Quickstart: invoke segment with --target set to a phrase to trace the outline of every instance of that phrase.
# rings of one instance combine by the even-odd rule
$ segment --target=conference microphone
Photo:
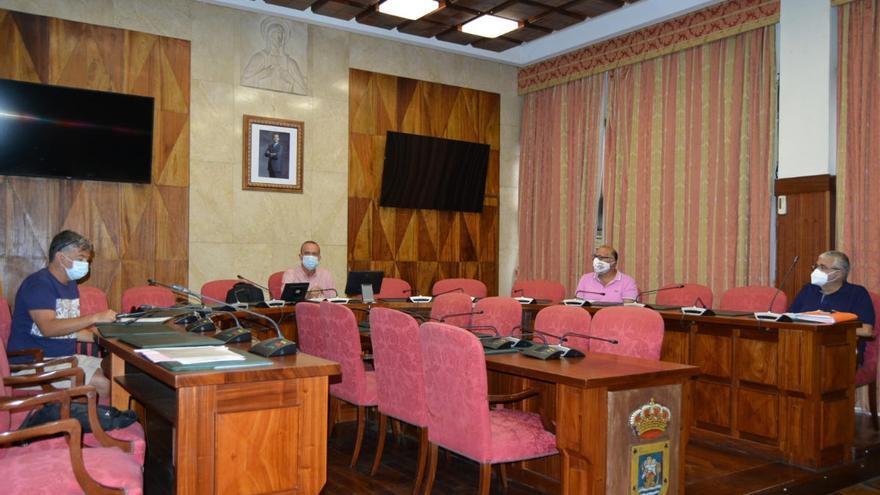
[[[776,313],[772,312],[772,308],[775,301],[794,269],[799,260],[799,256],[796,255],[780,283],[779,283],[776,291],[772,297],[767,311],[754,313],[755,319],[770,321],[792,321],[789,317],[784,314]]]
[[[521,289],[516,289],[512,290],[512,296],[518,293],[521,295],[513,298],[522,304],[531,304],[537,301],[536,299],[525,295],[525,290],[520,288]]]
[[[636,297],[636,301],[639,302],[642,296],[657,293],[668,290],[679,289],[686,287],[684,284],[678,284],[676,285],[663,287],[651,290],[645,291],[640,291]]]
[[[282,356],[297,353],[297,347],[296,343],[284,337],[277,323],[272,319],[264,315],[245,309],[240,309],[240,311],[265,320],[269,321],[276,331],[277,337],[263,340],[250,348],[249,352],[266,357]],[[188,296],[225,305],[226,303],[205,295],[194,292],[187,288],[174,284],[168,285],[157,282],[152,279],[148,279],[149,285],[158,285]],[[239,330],[246,331],[244,328]]]
[[[285,302],[282,300],[275,299],[272,295],[271,290],[267,287],[257,283],[239,274],[235,276],[240,280],[249,284],[253,285],[262,290],[266,292],[269,296],[270,300],[263,303],[256,303],[257,307],[262,307],[259,305],[263,304],[267,307],[279,307],[284,306]]]
[[[436,297],[450,293],[457,292],[464,293],[464,289],[460,287],[456,288],[455,288],[447,290],[434,294],[433,293],[433,297]]]
[[[681,309],[682,313],[687,315],[704,316],[714,316],[715,314],[704,302],[699,296],[697,296],[692,306],[682,307]]]
[[[582,294],[591,294],[603,296],[607,293],[603,292],[600,292],[584,290],[577,290],[574,299],[564,299],[562,302],[563,305],[574,306],[589,306],[591,305],[589,301],[585,299],[580,299],[578,296]]]

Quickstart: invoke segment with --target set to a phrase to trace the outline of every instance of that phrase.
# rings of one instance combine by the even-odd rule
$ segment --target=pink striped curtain
[[[769,26],[614,70],[609,75],[608,118],[604,188],[606,240],[619,250],[621,270],[635,277],[642,291],[677,282],[694,282],[710,286],[717,298],[727,287],[769,284],[771,195],[775,161],[776,97],[775,26]]]
[[[837,189],[837,246],[849,255],[855,266],[850,280],[874,291],[880,290],[880,229],[876,225],[877,205],[880,200],[880,38],[880,2],[876,0],[857,0],[841,6],[838,15],[838,56]]]
[[[525,95],[521,134],[519,228],[519,263],[517,280],[544,279],[561,281],[572,294],[578,278],[590,264],[594,242],[598,188],[597,173],[600,154],[600,130],[603,75],[597,75]]]

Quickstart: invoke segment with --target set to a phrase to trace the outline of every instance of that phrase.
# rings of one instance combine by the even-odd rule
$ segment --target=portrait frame
[[[248,115],[244,115],[242,131],[243,136],[242,183],[242,190],[252,190],[303,193],[303,157],[304,125],[303,121],[297,121]]]

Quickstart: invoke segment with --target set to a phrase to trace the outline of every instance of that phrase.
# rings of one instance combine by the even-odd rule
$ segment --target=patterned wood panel
[[[152,183],[147,185],[0,176],[0,217],[2,221],[0,240],[0,289],[11,301],[23,277],[45,265],[49,241],[61,229],[69,228],[88,236],[96,246],[92,272],[86,283],[107,291],[111,307],[118,308],[123,289],[144,284],[147,277],[186,284],[188,273],[188,215],[190,68],[190,42],[161,36],[19,13],[0,9],[0,78],[155,97]]]
[[[352,69],[350,73],[349,114],[350,138],[348,238],[348,262],[350,270],[382,269],[386,275],[406,279],[418,293],[427,294],[435,281],[444,278],[463,277],[479,279],[486,284],[490,295],[497,294],[499,197],[500,95],[492,93]],[[490,144],[490,158],[483,213],[468,213],[379,207],[386,131],[395,131]]]

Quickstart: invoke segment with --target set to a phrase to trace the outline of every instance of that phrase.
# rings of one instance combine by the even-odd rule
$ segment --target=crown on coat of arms
[[[668,423],[671,421],[671,412],[669,408],[657,403],[652,397],[650,402],[632,412],[630,416],[629,423],[632,428],[634,433],[641,438],[656,438],[666,431]]]

